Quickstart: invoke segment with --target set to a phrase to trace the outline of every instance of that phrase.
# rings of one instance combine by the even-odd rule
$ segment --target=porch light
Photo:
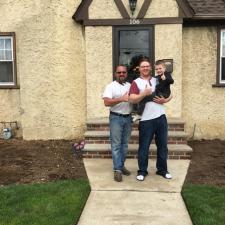
[[[136,8],[137,0],[129,0],[129,4],[132,15],[133,15]]]

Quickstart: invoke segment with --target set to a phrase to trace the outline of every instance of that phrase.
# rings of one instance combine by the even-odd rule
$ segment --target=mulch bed
[[[19,139],[12,139],[10,140],[0,140],[0,185],[6,185],[14,183],[42,183],[52,181],[70,179],[87,178],[87,177],[82,158],[80,154],[73,151],[72,147],[73,141],[64,140],[50,141],[26,141]]]
[[[18,184],[31,183],[42,183],[50,181],[69,179],[87,178],[86,173],[81,155],[79,152],[75,153],[72,149],[72,145],[74,141],[63,140],[51,141],[25,141],[21,139],[13,139],[9,140],[0,140],[0,185],[6,185],[14,183]],[[218,186],[225,187],[225,141],[215,140],[210,141],[204,140],[199,141],[191,141],[188,143],[194,150],[191,162],[186,179],[185,183],[204,184],[214,185]]]
[[[189,144],[194,150],[191,161],[186,178],[186,183],[201,184],[215,185],[216,186],[225,187],[225,141],[217,140],[201,140],[199,141],[189,141],[188,145]]]

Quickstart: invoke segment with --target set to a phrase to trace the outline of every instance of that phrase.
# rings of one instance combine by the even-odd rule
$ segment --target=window
[[[225,84],[225,29],[223,29],[221,30],[220,43],[220,64],[219,83]]]
[[[137,74],[135,69],[138,64],[140,58],[144,56],[149,57],[153,63],[154,58],[153,39],[153,27],[150,26],[146,27],[138,26],[140,27],[132,26],[118,26],[113,28],[114,36],[113,48],[114,64],[114,70],[116,65],[123,64],[127,66],[128,70],[128,81],[132,83],[132,80],[136,78]]]
[[[15,33],[1,33],[0,31],[0,88],[7,88],[14,87],[17,85],[16,80],[16,63],[15,44]]]

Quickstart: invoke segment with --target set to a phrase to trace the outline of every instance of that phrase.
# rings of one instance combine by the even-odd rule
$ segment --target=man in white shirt
[[[138,164],[139,168],[137,176],[137,180],[143,181],[148,173],[148,161],[149,147],[154,136],[157,149],[157,162],[156,164],[157,170],[156,174],[162,176],[167,179],[173,178],[167,169],[167,163],[168,151],[167,144],[168,128],[167,121],[163,104],[167,102],[171,99],[171,95],[170,97],[166,99],[162,97],[157,97],[152,101],[146,103],[141,119],[139,123],[139,139],[138,160]],[[155,90],[156,82],[156,78],[151,76],[151,63],[146,59],[141,60],[139,65],[140,77],[133,81],[130,90],[130,101],[133,103],[137,103],[141,101],[144,97],[152,94]]]
[[[126,156],[128,149],[128,144],[131,132],[132,120],[131,116],[132,106],[128,101],[129,96],[128,95],[130,87],[130,83],[126,82],[127,74],[127,69],[124,65],[120,65],[116,67],[115,76],[115,80],[108,85],[107,85],[103,94],[104,105],[110,107],[110,113],[109,117],[110,127],[110,136],[112,156],[113,160],[114,178],[115,181],[120,182],[122,181],[122,175],[130,175],[130,171],[125,168],[125,164]]]

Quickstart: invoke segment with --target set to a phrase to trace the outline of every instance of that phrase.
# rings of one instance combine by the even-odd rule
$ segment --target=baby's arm
[[[152,92],[152,94],[143,98],[141,101],[142,103],[146,103],[152,101],[153,101],[153,99],[155,96],[155,92]]]
[[[168,84],[173,84],[174,82],[173,77],[172,79],[171,73],[167,73],[165,74],[165,78],[164,82],[166,82]]]

